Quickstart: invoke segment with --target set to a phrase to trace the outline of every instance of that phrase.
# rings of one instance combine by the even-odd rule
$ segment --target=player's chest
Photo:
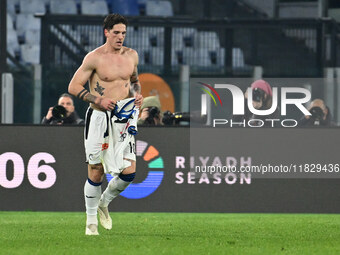
[[[123,79],[125,80],[130,79],[134,69],[134,64],[132,59],[130,58],[118,56],[118,57],[107,59],[102,60],[99,64],[96,69],[97,74],[101,80],[108,81],[112,81],[118,79]]]

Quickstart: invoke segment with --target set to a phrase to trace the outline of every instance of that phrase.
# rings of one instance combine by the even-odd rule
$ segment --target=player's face
[[[105,29],[105,35],[109,43],[115,50],[120,50],[123,45],[124,40],[126,35],[126,26],[123,24],[115,24],[112,29],[109,30]]]
[[[58,102],[58,105],[60,105],[64,107],[67,111],[67,116],[69,116],[74,110],[73,100],[71,98],[67,97],[61,97]]]

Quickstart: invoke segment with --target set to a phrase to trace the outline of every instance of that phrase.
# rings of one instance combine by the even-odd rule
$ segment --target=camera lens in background
[[[176,112],[175,114],[174,112],[174,117],[175,121],[177,124],[182,121],[190,122],[188,121],[190,121],[190,117],[191,117],[189,112]]]
[[[314,107],[309,110],[312,115],[311,118],[314,122],[314,124],[315,126],[320,125],[323,120],[324,115],[323,110],[319,107]]]
[[[324,114],[321,108],[319,107],[314,107],[310,109],[310,113],[312,114],[312,118],[317,119],[322,119],[324,116]]]
[[[160,112],[159,108],[152,106],[154,107],[149,107],[148,111],[149,113],[148,119],[147,117],[145,120],[145,124],[150,124],[154,125],[155,123],[154,118],[158,119],[160,114]]]
[[[157,117],[159,116],[160,110],[156,107],[151,107],[147,110],[149,111],[149,116],[152,116],[152,118]]]
[[[164,125],[179,125],[179,123],[183,122],[187,122],[202,123],[200,124],[206,123],[207,119],[207,116],[202,116],[200,112],[201,111],[185,112],[178,112],[172,113],[169,111],[167,111],[163,113],[163,117],[162,121]]]
[[[52,112],[52,116],[57,120],[62,120],[66,118],[67,116],[67,112],[66,108],[60,105],[57,105],[53,107]]]
[[[263,101],[265,92],[262,90],[258,88],[256,88],[252,90],[252,97],[253,101],[259,102]]]
[[[163,113],[163,117],[162,121],[164,125],[173,125],[174,121],[174,114],[169,111],[167,111]]]

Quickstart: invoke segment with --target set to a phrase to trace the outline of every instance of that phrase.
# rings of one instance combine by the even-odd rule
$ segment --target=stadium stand
[[[12,29],[8,30],[7,31],[7,48],[10,54],[15,57],[20,55],[20,48],[17,35],[16,30]]]
[[[162,66],[164,62],[164,48],[162,47],[152,47],[150,52],[151,56],[151,64],[157,66]]]
[[[143,16],[145,15],[146,9],[146,4],[147,0],[137,0],[137,3],[140,15]]]
[[[21,56],[23,61],[27,63],[34,64],[39,64],[40,60],[40,46],[38,45],[34,45],[24,44],[20,46],[21,50]]]
[[[27,13],[31,14],[38,13],[45,13],[46,11],[45,7],[45,3],[40,0],[20,0],[20,13]]]
[[[17,32],[19,37],[23,37],[25,41],[25,32],[28,30],[39,30],[40,32],[41,26],[41,22],[39,18],[35,18],[33,14],[25,13],[19,13],[21,14],[17,14],[16,24]]]
[[[232,67],[235,68],[240,68],[245,67],[245,64],[244,57],[242,49],[238,48],[233,48],[232,53]]]
[[[165,17],[174,15],[171,1],[157,0],[129,0],[125,1],[119,0],[108,0],[107,2],[102,0],[64,0],[62,5],[59,0],[45,0],[43,5],[40,0],[9,0],[8,6],[17,21],[17,34],[19,38],[19,42],[29,46],[21,48],[27,51],[33,51],[31,45],[40,45],[40,21],[36,18],[34,18],[33,13],[38,12],[42,13],[47,12],[53,14],[75,14],[80,13],[86,15],[106,15],[109,11],[109,6],[113,12],[120,12],[127,15],[139,15],[138,7],[145,8],[147,15],[154,16],[163,16]],[[172,40],[174,48],[171,63],[176,66],[179,63],[197,63],[194,51],[200,56],[210,56],[207,60],[200,65],[206,66],[209,63],[214,63],[218,65],[224,63],[215,59],[221,59],[219,41],[217,34],[213,32],[198,32],[193,28],[182,29],[174,29]],[[142,52],[142,62],[146,64],[161,65],[164,61],[164,28],[145,28],[140,27],[137,29],[132,29],[128,31],[128,36],[126,40],[126,45]],[[101,28],[97,27],[90,28],[91,33],[82,29],[65,27],[66,25],[62,25],[63,29],[73,38],[86,48],[84,49],[89,51],[101,44],[103,40],[98,40],[97,36],[91,36],[88,34],[99,35],[102,33]],[[211,36],[211,41],[207,43],[206,36]],[[27,58],[27,54],[21,58],[24,62]],[[15,51],[17,55],[20,47],[16,47]],[[14,33],[11,33],[12,41]],[[204,50],[206,45],[208,50]],[[8,24],[14,24],[9,21]]]
[[[126,38],[126,45],[129,47],[134,48],[149,49],[150,47],[150,39],[148,35],[148,30],[146,30],[141,27],[137,30],[133,29],[134,28],[129,29],[127,33],[128,35]]]
[[[96,0],[82,0],[81,3],[81,14],[88,15],[107,15],[109,12],[107,4],[107,2],[103,0],[104,1]]]
[[[175,49],[181,49],[184,47],[191,47],[193,46],[194,36],[197,32],[197,29],[193,28],[175,28],[173,29],[172,44]]]
[[[220,47],[219,37],[218,36],[216,32],[210,31],[201,31],[194,34],[194,43],[195,47],[201,48],[214,49],[219,49]]]
[[[11,15],[12,18],[16,18],[15,17],[17,10],[19,11],[19,0],[7,0],[7,14]]]
[[[13,19],[11,15],[7,13],[7,19],[6,23],[7,21],[6,27],[7,25],[7,31],[12,30],[14,30],[14,24]]]
[[[119,13],[123,15],[132,16],[137,16],[140,14],[139,9],[139,2],[136,0],[113,0],[108,2],[111,4],[111,12],[114,13]]]
[[[237,18],[244,18],[248,19],[255,18],[265,18],[268,16],[266,14],[251,6],[242,0],[222,0],[200,1],[195,1],[194,5],[193,2],[188,0],[171,0],[173,7],[174,12],[174,16],[189,16],[195,18],[223,18],[227,17],[232,19]]]
[[[158,0],[148,0],[146,3],[146,15],[149,16],[160,16],[167,17],[174,16],[172,5],[170,1]]]
[[[36,30],[30,29],[25,32],[25,44],[32,45],[38,45],[40,48],[40,30]]]
[[[36,12],[45,12],[53,14],[68,14],[105,15],[111,11],[118,12],[128,15],[139,15],[138,8],[145,8],[145,14],[150,16],[167,17],[186,14],[194,17],[198,17],[193,12],[196,7],[201,8],[205,1],[198,1],[195,6],[191,5],[183,10],[179,10],[180,1],[150,0],[63,0],[62,4],[57,0],[8,0],[8,30],[15,30],[20,44],[39,45],[40,31],[40,21],[32,15]],[[264,36],[260,44],[245,30],[240,32],[235,31],[232,48],[232,53],[228,50],[228,54],[232,56],[231,64],[233,69],[242,69],[242,67],[250,67],[255,64],[264,66],[268,70],[279,70],[292,61],[296,57],[284,53],[294,50],[297,55],[301,56],[298,61],[301,62],[301,66],[309,66],[308,62],[314,62],[316,51],[316,30],[311,30],[307,34],[302,32],[307,29],[303,28],[300,32],[295,29],[288,29],[276,31],[270,36],[264,32]],[[199,68],[207,68],[209,64],[214,68],[222,68],[225,63],[225,38],[220,31],[209,31],[186,26],[181,28],[174,26],[171,33],[171,67],[180,64],[188,64],[195,65]],[[164,62],[165,34],[163,27],[143,27],[138,25],[131,29],[129,26],[125,45],[140,51],[142,62],[146,65],[160,65]],[[97,25],[60,25],[65,32],[87,51],[91,50],[100,45],[104,40],[101,27]],[[214,17],[241,17],[262,18],[266,15],[249,6],[244,1],[233,0],[224,5],[221,0],[215,0],[210,11],[214,13]],[[13,46],[16,50],[10,49],[18,56],[20,52],[19,47]],[[11,32],[11,41],[15,40],[15,32]],[[226,12],[227,7],[234,12]],[[249,44],[250,37],[255,41]],[[184,1],[185,6],[191,1]],[[261,59],[253,58],[262,55]],[[281,63],[276,59],[282,59]],[[60,33],[56,34],[61,38]]]
[[[137,48],[136,49],[139,55],[139,64],[143,65],[148,64],[150,64],[150,49],[149,47],[145,47],[141,46]]]
[[[77,5],[75,1],[73,0],[64,0],[62,5],[61,3],[60,5],[60,1],[56,0],[51,0],[49,10],[50,8],[50,13],[55,14],[77,14],[78,12]]]
[[[164,45],[164,28],[163,28],[153,27],[155,28],[151,28],[148,33],[149,35],[150,43],[152,47],[163,47]]]

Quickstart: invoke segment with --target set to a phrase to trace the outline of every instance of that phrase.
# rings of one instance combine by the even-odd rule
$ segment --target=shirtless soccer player
[[[84,192],[87,217],[85,235],[98,235],[98,228],[97,211],[99,215],[101,225],[106,229],[112,229],[112,222],[108,210],[108,204],[124,190],[132,181],[135,175],[136,163],[134,137],[130,131],[129,121],[137,116],[124,115],[126,120],[117,117],[116,113],[120,108],[125,109],[129,108],[138,109],[143,101],[137,70],[138,56],[136,51],[123,46],[126,33],[127,20],[119,14],[109,14],[104,21],[104,32],[107,42],[86,55],[83,62],[74,75],[69,85],[68,92],[91,104],[86,114],[85,141],[85,148],[88,167],[88,178],[84,187]],[[113,172],[114,177],[109,183],[105,191],[101,194],[101,186],[105,172]],[[89,81],[90,92],[84,88],[87,81]],[[130,110],[136,115],[136,111]]]

